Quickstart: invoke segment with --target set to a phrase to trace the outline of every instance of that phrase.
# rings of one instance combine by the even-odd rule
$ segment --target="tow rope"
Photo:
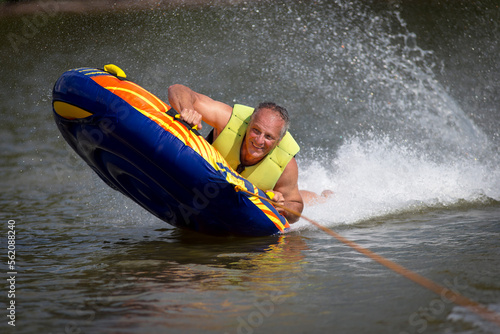
[[[472,300],[464,296],[412,271],[361,246],[351,241],[328,228],[294,210],[288,208],[265,197],[260,196],[238,186],[234,186],[236,191],[241,191],[247,194],[268,202],[275,206],[280,208],[307,221],[319,229],[335,238],[339,241],[395,272],[420,285],[455,304],[466,308],[480,316],[484,319],[493,323],[500,327],[500,314],[499,314]]]

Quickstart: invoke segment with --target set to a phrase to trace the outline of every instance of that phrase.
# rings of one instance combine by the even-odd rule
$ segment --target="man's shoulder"
[[[232,110],[232,117],[235,117],[241,120],[246,121],[249,119],[255,108],[244,105],[239,104],[235,104]]]
[[[288,163],[283,171],[283,172],[278,181],[283,178],[284,179],[292,180],[295,179],[295,183],[298,179],[298,166],[295,158],[292,158]]]

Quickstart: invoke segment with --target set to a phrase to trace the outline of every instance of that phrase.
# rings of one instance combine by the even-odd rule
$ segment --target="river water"
[[[303,214],[358,244],[500,313],[500,84],[500,10],[498,1],[318,1],[234,2],[230,5],[191,7],[147,6],[141,9],[68,14],[58,2],[42,1],[34,13],[0,17],[0,85],[1,269],[0,327],[2,333],[399,333],[500,333],[500,327],[378,264],[300,219],[286,235],[257,238],[215,238],[178,230],[157,219],[120,194],[107,187],[67,146],[54,124],[51,107],[51,88],[66,69],[114,63],[125,70],[128,77],[166,101],[168,85],[179,82],[222,102],[253,105],[268,99],[288,107],[292,118],[291,131],[303,149],[298,156],[300,187],[318,192],[329,188],[336,193],[326,203],[306,208]]]

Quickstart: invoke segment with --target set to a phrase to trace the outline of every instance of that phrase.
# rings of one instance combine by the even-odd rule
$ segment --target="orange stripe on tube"
[[[129,81],[124,81],[110,75],[99,75],[91,77],[95,82],[119,96],[135,107],[142,110],[152,108],[157,111],[164,112],[168,111],[170,107],[164,103],[158,98],[143,88]]]

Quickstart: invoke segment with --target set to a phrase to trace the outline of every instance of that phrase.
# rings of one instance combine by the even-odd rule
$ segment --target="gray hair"
[[[251,116],[250,121],[251,123],[253,120],[255,115],[262,109],[269,109],[273,111],[278,113],[285,123],[285,124],[281,130],[280,135],[280,140],[284,137],[289,128],[290,124],[290,120],[288,111],[283,107],[280,106],[273,102],[261,102],[255,109]]]

